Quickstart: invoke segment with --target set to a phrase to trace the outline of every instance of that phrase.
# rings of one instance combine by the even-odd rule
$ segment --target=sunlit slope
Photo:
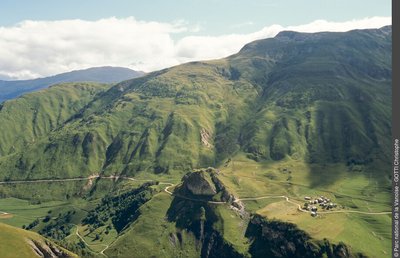
[[[18,257],[38,257],[41,253],[43,257],[77,257],[76,255],[56,245],[50,241],[46,239],[35,233],[26,230],[20,229],[13,227],[0,223],[0,256],[5,258]]]
[[[31,145],[50,132],[60,127],[73,115],[90,102],[94,96],[110,87],[104,84],[86,83],[67,83],[54,86],[48,89],[25,95],[19,98],[5,102],[0,105],[0,157],[8,155],[22,149],[27,145]]]
[[[158,173],[182,173],[192,168],[216,165],[240,150],[246,153],[251,159],[276,161],[289,158],[320,164],[331,163],[342,163],[348,166],[369,166],[373,164],[388,166],[389,144],[391,108],[391,26],[375,30],[364,30],[341,33],[321,33],[309,34],[290,32],[283,32],[274,38],[257,41],[247,45],[237,54],[222,60],[190,63],[152,73],[144,77],[121,83],[101,94],[60,127],[26,148],[0,160],[1,174],[8,177],[30,178],[79,176],[97,173],[134,175],[141,172]],[[382,179],[383,169],[374,174]]]

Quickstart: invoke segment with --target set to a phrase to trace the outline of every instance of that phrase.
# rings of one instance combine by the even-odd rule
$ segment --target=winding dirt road
[[[311,212],[303,209],[300,204],[299,204],[295,202],[291,201],[289,197],[283,195],[281,196],[266,196],[243,198],[235,200],[235,202],[240,201],[251,201],[264,199],[273,198],[283,198],[288,202],[297,206],[299,211],[309,213]],[[349,210],[339,210],[337,211],[320,211],[317,213],[323,214],[342,213],[355,213],[369,215],[385,215],[393,213],[391,211],[379,212],[368,212]]]
[[[237,199],[233,202],[244,201],[251,201],[264,199],[275,198],[283,198],[288,202],[297,206],[298,206],[298,210],[303,212],[307,212],[308,213],[309,211],[302,209],[301,205],[297,203],[290,200],[289,197],[283,195],[279,196],[271,195],[266,196],[255,197],[241,198]]]
[[[28,180],[6,181],[0,181],[0,185],[9,184],[37,183],[56,182],[82,181],[89,180],[98,179],[96,178],[105,179],[116,180],[121,179],[133,181],[142,181],[144,182],[155,181],[150,179],[137,179],[129,177],[121,176],[108,176],[92,175],[85,178],[84,177],[63,179],[48,179]],[[302,209],[301,205],[291,200],[290,197],[282,195],[269,195],[265,196],[254,197],[238,198],[233,202],[244,201],[251,201],[272,198],[284,198],[287,202],[297,206],[299,211],[303,212],[310,213],[310,211]],[[355,213],[369,215],[385,215],[393,213],[391,211],[377,212],[367,212],[351,210],[340,210],[338,211],[319,211],[318,213],[322,214],[345,213]],[[176,185],[168,182],[159,182],[160,185],[168,185],[163,189],[166,193],[185,199],[193,201],[206,201],[186,197],[175,194],[168,189]],[[214,204],[226,204],[226,202],[218,201],[207,201],[207,203]],[[8,215],[9,213],[1,211],[0,212],[1,215]]]
[[[129,177],[121,176],[110,176],[90,175],[92,176],[84,177],[71,178],[63,179],[41,179],[25,180],[5,181],[0,181],[0,185],[11,184],[16,184],[35,183],[39,183],[56,182],[60,182],[79,181],[83,181],[97,179],[97,178],[104,179],[110,179],[114,180],[123,179],[133,181],[143,181],[145,182],[154,181],[156,180],[137,179]]]
[[[202,200],[191,198],[184,196],[176,194],[170,191],[169,188],[170,188],[176,185],[169,183],[158,183],[161,184],[168,184],[168,186],[164,188],[164,191],[172,196],[176,196],[183,199],[194,201],[206,202],[212,204],[227,204],[227,202],[217,201],[210,201]]]
[[[391,214],[393,213],[388,211],[382,212],[366,212],[350,210],[341,210],[337,211],[324,211],[318,212],[323,214],[340,213],[356,213],[368,215],[386,215]]]
[[[9,181],[0,181],[0,185],[11,184],[36,183],[59,182],[82,181],[97,179],[108,179],[116,181],[120,179],[134,181],[141,181],[145,182],[154,181],[154,180],[141,179],[137,179],[129,177],[121,176],[108,176],[92,175],[86,178],[78,177],[80,178],[57,179],[45,179],[31,180]],[[235,199],[234,202],[245,201],[253,201],[272,198],[283,198],[287,202],[297,206],[297,209],[302,212],[310,213],[310,211],[303,209],[300,204],[293,201],[287,196],[283,195],[268,195],[264,196],[252,197],[241,198]],[[219,205],[228,204],[227,202],[217,201],[208,201],[190,198],[174,193],[169,189],[177,185],[167,182],[159,182],[159,185],[166,185],[163,191],[172,196],[177,196],[177,197],[193,201],[200,201]],[[337,211],[320,211],[317,213],[322,214],[345,213],[355,213],[369,215],[385,215],[393,213],[391,212],[366,212],[350,210],[341,210]],[[89,246],[101,245],[105,247],[99,252],[95,252],[105,256],[108,257],[104,252],[109,248],[112,243],[108,244],[91,244],[87,243],[83,237],[79,233],[79,228],[76,224],[76,230],[75,234],[82,240],[85,245],[93,251],[95,251]],[[0,215],[8,215],[11,213],[8,213],[0,210]]]
[[[82,181],[89,180],[98,179],[96,178],[105,179],[115,180],[121,179],[133,181],[142,181],[144,182],[155,181],[150,179],[137,179],[129,177],[121,176],[101,176],[97,174],[85,178],[81,177],[77,178],[59,179],[48,179],[28,180],[6,181],[0,181],[0,185],[9,184],[37,183],[56,182]],[[298,210],[306,213],[310,213],[310,211],[302,209],[301,205],[291,200],[288,196],[280,195],[265,195],[267,196],[239,198],[233,201],[235,202],[244,201],[252,201],[271,198],[284,198],[287,202],[297,206]],[[165,192],[171,195],[179,197],[185,199],[193,201],[200,201],[218,205],[227,204],[227,202],[217,201],[207,201],[195,199],[175,194],[168,189],[176,185],[168,182],[159,182],[159,185],[167,185],[164,189]],[[367,215],[384,215],[391,214],[391,211],[377,212],[367,212],[351,210],[340,210],[338,211],[319,211],[318,213],[322,214],[345,213],[355,213]],[[10,213],[0,211],[0,215],[7,215]],[[109,247],[107,247],[101,252],[103,252]]]
[[[96,252],[89,247],[92,246],[97,245],[101,245],[105,246],[105,248],[99,252],[97,253],[99,253],[105,256],[105,257],[109,257],[105,254],[104,255],[104,251],[108,249],[109,247],[109,245],[105,244],[88,244],[84,238],[79,234],[79,229],[78,225],[74,224],[76,226],[76,230],[75,234],[82,240],[84,244],[88,247],[94,252]]]
[[[174,184],[169,183],[165,183],[163,184],[168,184],[167,188],[166,186],[164,190],[164,191],[169,194],[172,195],[174,194],[170,191],[169,192],[169,188],[175,186]]]
[[[6,181],[0,181],[0,185],[9,184],[37,183],[56,182],[82,181],[97,179],[98,178],[103,179],[107,179],[116,180],[121,179],[133,181],[145,181],[143,182],[155,181],[150,179],[137,179],[129,177],[121,176],[107,176],[93,175],[85,178],[81,177],[77,178],[59,179],[48,179],[28,180]],[[269,195],[267,196],[252,197],[242,198],[237,199],[233,202],[244,201],[251,201],[264,199],[271,198],[284,198],[288,202],[297,206],[299,211],[305,212],[309,213],[309,211],[302,209],[301,205],[295,202],[291,201],[288,196],[281,195],[273,196]],[[368,212],[349,210],[342,210],[338,211],[320,211],[319,213],[323,214],[344,213],[355,213],[369,215],[384,215],[393,213],[389,211],[381,212]],[[159,182],[160,185],[167,185],[164,189],[165,192],[171,195],[174,195],[184,199],[195,201],[202,201],[200,200],[186,197],[175,194],[168,189],[176,185],[168,182]],[[214,201],[207,201],[208,203],[215,204],[226,204],[226,202]],[[9,213],[1,211],[0,212],[1,215],[8,215]]]

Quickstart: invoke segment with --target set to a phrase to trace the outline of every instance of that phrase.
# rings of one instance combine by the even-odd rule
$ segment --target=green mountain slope
[[[16,228],[0,223],[0,256],[5,258],[12,257],[66,257],[77,257],[76,255],[60,247],[48,240],[35,233],[25,230]]]
[[[0,156],[4,156],[24,148],[25,146],[34,144],[37,140],[63,125],[69,118],[90,102],[95,95],[111,87],[105,84],[85,83],[70,83],[57,85],[45,90],[29,94],[14,100],[7,101],[0,105]]]
[[[349,166],[379,164],[390,165],[384,161],[389,154],[390,113],[391,93],[391,27],[386,27],[376,30],[365,30],[342,33],[322,33],[308,34],[284,31],[272,39],[261,40],[248,44],[237,54],[222,60],[190,63],[152,73],[147,76],[118,84],[98,97],[61,127],[51,131],[48,136],[44,137],[22,150],[0,160],[2,176],[33,178],[79,176],[95,173],[134,175],[140,172],[161,173],[182,173],[192,168],[218,164],[238,151],[244,151],[251,159],[278,161],[288,157],[312,163],[343,163]]]

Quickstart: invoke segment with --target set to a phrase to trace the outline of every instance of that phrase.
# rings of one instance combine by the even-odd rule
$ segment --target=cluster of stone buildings
[[[324,196],[313,198],[306,196],[304,198],[306,202],[305,201],[304,206],[303,208],[311,213],[311,216],[315,217],[319,214],[317,214],[318,210],[318,206],[322,209],[327,210],[334,209],[332,208],[337,208],[337,204],[332,202],[330,199]]]

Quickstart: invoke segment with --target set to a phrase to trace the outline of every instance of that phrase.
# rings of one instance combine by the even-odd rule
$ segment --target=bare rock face
[[[212,136],[212,134],[208,131],[206,129],[202,128],[200,133],[201,137],[201,140],[202,144],[208,148],[212,148],[213,147],[211,143],[210,143]]]
[[[217,192],[216,188],[209,174],[205,172],[201,171],[199,172],[193,172],[187,175],[184,181],[183,187],[192,194],[194,195],[205,196],[212,196],[216,194]]]
[[[56,246],[46,241],[42,242],[41,242],[34,240],[28,239],[27,241],[38,257],[49,258],[66,258],[73,257]]]

